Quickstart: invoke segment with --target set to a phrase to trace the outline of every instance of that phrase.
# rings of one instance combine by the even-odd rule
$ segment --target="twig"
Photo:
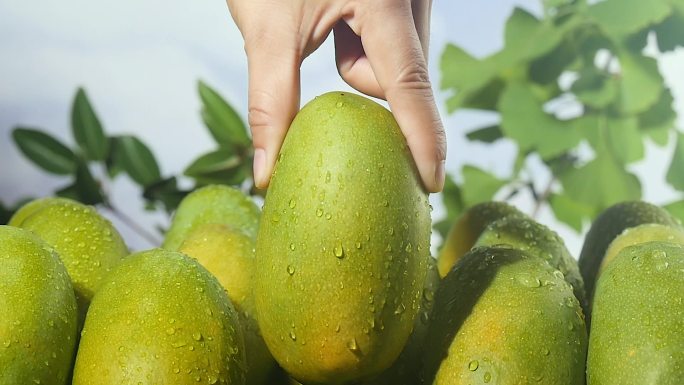
[[[547,201],[552,189],[553,184],[556,180],[555,176],[552,175],[544,189],[540,195],[536,196],[535,201],[535,205],[532,212],[532,218],[536,218],[543,203]]]
[[[131,218],[129,217],[117,208],[110,203],[112,202],[106,202],[105,206],[113,215],[127,226],[133,230],[141,237],[147,241],[151,246],[157,247],[162,243],[157,237],[140,226]]]

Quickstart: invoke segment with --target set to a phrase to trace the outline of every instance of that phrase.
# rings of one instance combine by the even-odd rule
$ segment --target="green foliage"
[[[201,156],[185,169],[184,174],[194,182],[194,186],[186,191],[178,188],[178,176],[164,176],[151,148],[135,135],[107,135],[84,89],[78,88],[73,101],[71,111],[71,127],[76,148],[72,148],[39,129],[20,127],[15,128],[12,133],[13,140],[21,152],[37,166],[50,173],[69,177],[71,181],[53,193],[58,196],[67,197],[87,204],[104,206],[120,217],[124,214],[113,205],[107,193],[107,186],[121,174],[126,174],[141,190],[141,194],[150,210],[163,209],[169,214],[174,211],[184,196],[205,184],[226,184],[244,188],[248,191],[258,193],[252,187],[250,167],[252,158],[251,140],[244,122],[232,107],[219,94],[204,83],[199,82],[199,95],[202,101],[201,117],[219,147]],[[10,207],[0,206],[0,223],[5,223],[20,204]],[[155,245],[153,238],[142,233]]]
[[[533,198],[534,214],[542,205],[549,205],[558,220],[578,231],[600,211],[619,201],[641,199],[642,183],[629,170],[630,166],[644,158],[646,140],[650,140],[660,146],[666,145],[675,130],[676,114],[672,106],[673,98],[663,79],[655,59],[644,53],[648,35],[654,36],[661,51],[669,51],[684,45],[684,2],[677,0],[608,0],[590,3],[584,0],[543,0],[543,14],[540,18],[518,7],[506,21],[503,49],[480,60],[454,44],[448,44],[441,57],[442,89],[449,94],[447,105],[449,113],[461,109],[477,109],[498,112],[500,124],[473,129],[466,136],[471,142],[494,143],[506,137],[517,146],[518,154],[511,175],[501,180],[471,166],[464,167],[459,185],[449,178],[443,195],[448,217],[434,226],[442,235],[459,213],[478,199],[490,199],[502,191],[510,191],[509,197],[528,187]],[[676,149],[667,175],[667,183],[684,192],[684,134],[678,133]],[[547,181],[536,180],[535,175],[548,173],[531,172],[525,166],[530,156],[539,157],[552,177]],[[667,206],[674,214],[684,218],[684,205],[680,201]],[[573,115],[566,114],[568,104],[572,106]],[[590,156],[580,148],[589,146]],[[543,191],[537,191],[535,186],[547,186]]]

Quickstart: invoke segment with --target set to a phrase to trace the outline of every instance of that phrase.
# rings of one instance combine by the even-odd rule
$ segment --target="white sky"
[[[0,201],[9,204],[24,196],[44,196],[67,183],[66,179],[49,176],[33,166],[15,149],[10,137],[11,129],[17,125],[40,127],[70,144],[69,112],[72,97],[78,85],[85,87],[108,133],[134,133],[148,143],[159,158],[163,174],[177,174],[197,156],[213,148],[214,144],[200,120],[196,82],[200,78],[215,88],[244,114],[246,107],[247,72],[241,37],[222,1],[161,0],[101,2],[85,0],[43,1],[39,4],[19,0],[0,0]],[[503,142],[494,149],[465,141],[462,134],[491,120],[491,116],[475,112],[462,112],[449,116],[444,109],[445,94],[439,91],[439,58],[446,42],[454,42],[477,56],[483,56],[501,48],[503,24],[515,4],[537,11],[540,4],[537,0],[484,2],[434,0],[430,61],[431,76],[447,130],[449,153],[446,171],[456,173],[465,162],[478,164],[504,177],[509,171],[514,147]],[[334,64],[332,45],[328,40],[320,50],[306,60],[302,69],[302,103],[329,90],[350,89],[338,77]],[[638,174],[652,182],[644,183],[645,199],[661,204],[675,197],[662,182],[671,151],[649,147],[647,160],[633,167]],[[111,188],[115,202],[143,226],[152,229],[155,223],[164,223],[163,216],[144,213],[137,188],[125,177],[119,177]],[[659,61],[675,96],[680,117],[684,115],[684,53],[681,49]],[[577,256],[582,238],[555,220],[550,212],[542,212],[539,219],[563,235],[572,252]],[[117,223],[132,249],[148,248],[147,244],[125,227]],[[436,220],[443,214],[439,196],[433,196]],[[522,196],[517,205],[529,209]]]

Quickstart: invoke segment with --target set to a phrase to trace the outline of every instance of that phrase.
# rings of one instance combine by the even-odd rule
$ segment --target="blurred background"
[[[558,232],[577,258],[584,232],[598,211],[622,199],[642,199],[664,206],[680,216],[684,209],[684,140],[680,140],[684,105],[684,6],[665,0],[650,2],[611,0],[600,2],[537,0],[458,1],[434,0],[429,70],[447,133],[449,182],[444,194],[432,195],[435,248],[449,224],[465,207],[488,199],[505,199]],[[220,95],[242,118],[247,116],[247,71],[242,39],[223,1],[131,0],[104,3],[81,0],[33,3],[16,0],[0,0],[0,202],[7,213],[24,199],[52,195],[58,190],[68,196],[87,194],[87,180],[95,180],[95,203],[107,202],[102,212],[113,220],[133,250],[150,248],[162,237],[158,229],[167,228],[175,197],[218,176],[234,179],[248,192],[250,178],[229,166],[212,175],[198,159],[217,150],[217,132],[207,128],[212,113],[221,115]],[[19,148],[17,139],[30,148],[36,130],[45,132],[78,154],[79,142],[73,133],[73,112],[98,119],[107,136],[120,138],[109,143],[156,158],[159,171],[123,163],[115,173],[111,154],[85,156],[87,171],[66,165],[67,170],[47,170]],[[351,90],[337,75],[331,38],[302,65],[302,104],[329,90]],[[247,163],[251,156],[246,152],[238,159]],[[16,127],[22,127],[24,135],[12,135]]]

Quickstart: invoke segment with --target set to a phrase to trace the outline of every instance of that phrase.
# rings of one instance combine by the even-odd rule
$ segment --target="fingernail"
[[[265,169],[266,157],[265,150],[260,148],[256,148],[254,153],[253,164],[253,173],[254,183],[257,188],[262,188],[266,185],[265,176]]]
[[[439,161],[436,167],[435,172],[435,184],[436,192],[438,192],[442,191],[444,185],[445,179],[445,161]]]

